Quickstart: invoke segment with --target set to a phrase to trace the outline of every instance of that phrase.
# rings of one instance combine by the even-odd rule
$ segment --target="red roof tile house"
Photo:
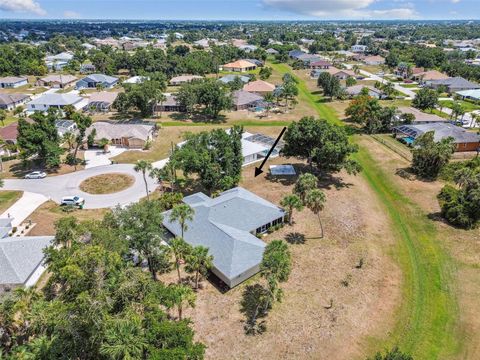
[[[249,61],[245,60],[237,60],[237,61],[223,65],[222,68],[223,70],[227,71],[240,72],[244,72],[254,70],[257,68],[257,65]]]
[[[262,80],[258,80],[249,83],[244,86],[243,89],[245,91],[258,94],[263,95],[270,93],[274,91],[276,87],[272,84]]]

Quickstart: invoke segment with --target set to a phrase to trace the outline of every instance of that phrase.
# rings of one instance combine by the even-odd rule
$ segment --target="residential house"
[[[463,99],[470,99],[475,101],[479,101],[480,99],[480,89],[476,89],[472,90],[468,90],[458,91],[455,93]]]
[[[236,111],[243,110],[247,110],[256,107],[259,103],[263,101],[263,97],[255,93],[249,92],[242,90],[237,90],[232,93],[232,98],[233,106]]]
[[[106,89],[112,88],[117,84],[119,80],[118,78],[102,74],[90,74],[80,80],[76,83],[76,89],[88,89],[92,88],[95,89],[99,85]]]
[[[351,51],[354,53],[365,53],[368,49],[369,48],[365,45],[360,45],[356,44],[358,45],[354,45],[351,47]]]
[[[385,58],[377,55],[378,56],[368,56],[363,59],[363,62],[367,65],[380,65],[385,63]]]
[[[250,83],[244,85],[243,90],[249,92],[256,93],[262,95],[269,94],[267,93],[271,93],[275,90],[276,86],[268,82],[261,80],[255,80],[257,81],[249,82]]]
[[[265,232],[268,228],[284,222],[285,214],[284,210],[241,187],[237,187],[224,192],[213,199],[202,193],[198,193],[185,197],[182,201],[194,209],[193,219],[187,221],[188,230],[184,232],[183,236],[186,242],[193,246],[203,246],[208,248],[210,253],[213,257],[213,267],[211,271],[231,289],[257,273],[260,269],[260,265],[266,244],[255,236]],[[178,221],[170,221],[171,210],[164,213],[163,226],[174,236],[182,236],[181,226]]]
[[[246,132],[242,133],[242,139],[241,141],[242,145],[243,167],[250,164],[264,159],[273,145],[276,139],[266,135],[257,133],[258,134],[254,134]],[[280,141],[272,151],[270,158],[278,157],[280,151],[284,145],[284,141]]]
[[[149,77],[143,76],[133,76],[123,81],[123,84],[139,84],[144,82],[145,81],[149,80]]]
[[[45,93],[27,103],[27,111],[31,112],[40,111],[47,111],[50,107],[54,107],[59,109],[63,109],[66,105],[72,105],[76,110],[80,110],[87,104],[87,100],[75,94],[71,93]]]
[[[175,94],[164,94],[167,98],[162,102],[156,104],[154,111],[158,113],[159,112],[185,112],[186,108],[179,103]]]
[[[264,62],[261,60],[257,59],[247,58],[248,59],[244,59],[244,60],[254,64],[258,67],[262,67],[264,66]]]
[[[180,76],[174,77],[169,81],[170,85],[175,86],[177,86],[197,80],[200,80],[204,78],[202,76],[194,75],[182,75]]]
[[[151,141],[156,134],[155,130],[155,126],[149,123],[123,122],[114,122],[114,123],[99,121],[101,122],[94,122],[87,131],[88,136],[95,128],[95,137],[94,141],[97,142],[103,139],[107,139],[113,145],[120,146],[132,149],[143,149],[148,142]]]
[[[293,59],[297,59],[301,56],[306,54],[306,52],[299,50],[292,50],[288,52],[288,56]]]
[[[449,76],[436,70],[429,70],[427,71],[417,72],[413,74],[411,78],[416,81],[417,81],[421,84],[429,84],[431,81],[444,80],[449,78]]]
[[[39,86],[57,88],[63,89],[74,85],[74,84],[77,79],[75,76],[71,75],[63,75],[59,74],[61,75],[49,75],[38,80],[35,85]]]
[[[304,65],[308,67],[313,62],[317,62],[321,60],[322,60],[318,55],[312,54],[303,54],[298,56],[295,58],[299,61],[302,61]]]
[[[44,264],[44,250],[51,245],[54,238],[53,236],[25,236],[21,237],[7,237],[0,239],[0,293],[22,286],[29,287],[34,286],[46,268]]]
[[[45,62],[45,63],[47,67],[50,71],[60,71],[72,60],[74,56],[72,53],[68,52],[63,52],[61,53],[56,55],[48,56],[46,57]]]
[[[0,78],[0,88],[17,88],[28,84],[28,79],[25,77],[7,76],[9,77],[4,77]]]
[[[394,134],[408,144],[413,144],[416,138],[428,132],[434,131],[434,140],[439,141],[445,138],[452,137],[456,145],[456,152],[478,151],[480,148],[480,136],[476,133],[470,132],[458,126],[448,123],[435,122],[433,123],[405,125],[398,126],[394,128]]]
[[[0,109],[12,111],[10,110],[14,110],[17,106],[25,104],[26,102],[30,100],[30,96],[25,94],[20,94],[14,93],[8,94],[0,93]]]
[[[355,72],[351,70],[342,69],[338,69],[334,67],[330,67],[330,68],[324,70],[324,71],[329,73],[340,80],[345,80],[350,77],[357,78],[359,78],[359,75],[355,74]]]
[[[91,74],[95,72],[96,71],[96,67],[92,64],[82,64],[80,67],[80,73],[83,74]]]
[[[62,137],[67,133],[75,133],[78,127],[75,121],[69,120],[63,119],[65,120],[56,120],[55,122],[55,126],[57,130],[57,133]]]
[[[257,65],[249,61],[245,60],[237,60],[237,61],[223,65],[222,68],[223,70],[227,71],[240,72],[244,72],[254,70],[257,68]]]
[[[384,97],[384,96],[380,90],[375,88],[375,87],[367,85],[363,85],[359,84],[361,85],[355,85],[345,88],[345,92],[351,97],[354,97],[359,95],[363,90],[365,87],[368,91],[368,95],[375,98],[380,99]]]
[[[10,144],[15,144],[17,143],[18,131],[18,122],[13,122],[15,123],[11,123],[4,127],[0,127],[0,139],[2,139],[5,143]],[[28,122],[33,122],[33,120],[27,119]]]
[[[238,46],[239,49],[244,51],[245,53],[249,53],[253,52],[258,49],[258,47],[254,45],[253,45],[245,44],[247,45],[242,45]]]
[[[280,53],[276,50],[272,48],[268,48],[266,51],[267,54],[272,55],[276,55]]]
[[[310,69],[314,70],[315,69],[328,69],[333,66],[331,63],[325,60],[317,60],[319,61],[314,61],[310,63]]]
[[[85,110],[92,112],[106,112],[110,111],[111,107],[118,96],[119,92],[111,92],[104,91],[100,92],[96,92],[91,94],[87,104]]]
[[[236,78],[238,78],[244,83],[248,83],[250,80],[250,78],[251,77],[238,75],[230,74],[222,77],[217,80],[225,84],[231,83],[231,82],[235,81]]]
[[[442,86],[446,88],[448,93],[454,93],[458,91],[471,90],[480,89],[480,84],[474,83],[467,80],[462,77],[454,77],[441,80],[435,80],[429,81],[428,86],[434,89],[436,89]]]
[[[413,124],[437,123],[448,122],[448,120],[437,115],[430,113],[426,113],[419,110],[413,107],[401,106],[397,108],[399,113],[396,117],[396,121],[400,120],[400,115],[406,113],[414,115],[415,119],[413,122]]]

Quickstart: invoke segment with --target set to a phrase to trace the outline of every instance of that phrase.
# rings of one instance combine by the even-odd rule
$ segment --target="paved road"
[[[397,83],[393,83],[396,90],[406,95],[408,100],[408,98],[412,99],[415,97],[416,93],[409,88],[406,88]],[[380,82],[385,81],[379,76],[363,70],[360,70],[360,73],[365,76],[372,80]]]
[[[112,165],[100,166],[63,175],[48,177],[44,179],[35,179],[30,180],[22,179],[5,179],[4,190],[18,190],[30,192],[43,195],[58,203],[60,202],[62,197],[66,196],[77,195],[86,199],[85,208],[90,209],[104,208],[113,207],[117,205],[125,205],[137,201],[141,198],[146,196],[144,181],[141,173],[138,173],[133,170],[134,165],[130,164]],[[109,173],[125,173],[135,177],[135,182],[131,187],[125,190],[113,194],[103,195],[92,195],[80,191],[79,186],[82,181],[90,177]],[[149,177],[147,177],[150,192],[154,190],[156,186],[155,181]]]

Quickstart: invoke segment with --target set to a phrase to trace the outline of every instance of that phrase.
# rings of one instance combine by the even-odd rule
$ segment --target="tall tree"
[[[212,268],[213,264],[213,256],[209,254],[209,249],[205,247],[201,246],[195,246],[190,253],[186,258],[186,271],[195,275],[195,289],[198,289],[199,285],[200,276],[206,276],[208,270]]]
[[[438,93],[434,90],[427,88],[423,87],[425,88],[421,88],[416,94],[415,97],[412,102],[412,105],[417,108],[421,110],[433,109],[438,103]]]
[[[149,200],[149,192],[147,178],[147,173],[151,172],[152,168],[152,166],[151,162],[144,160],[138,160],[133,169],[137,172],[141,172],[143,177],[146,192],[147,200]]]
[[[281,240],[273,240],[266,246],[260,266],[260,272],[262,277],[266,280],[269,292],[270,301],[269,306],[273,302],[282,300],[282,291],[279,287],[279,283],[287,281],[291,272],[291,255],[287,243]]]
[[[91,126],[92,120],[90,116],[82,115],[84,114],[75,113],[72,115],[72,119],[75,123],[77,127],[77,134],[75,138],[75,147],[73,155],[75,170],[77,169],[78,160],[77,159],[77,154],[79,149],[83,144],[86,140],[86,133],[87,129]]]
[[[304,202],[307,207],[316,215],[317,215],[320,226],[321,232],[321,239],[324,235],[323,225],[320,217],[320,213],[323,209],[326,201],[325,194],[319,189],[310,189],[306,194]]]
[[[172,209],[170,213],[169,220],[172,222],[178,221],[181,227],[181,237],[184,238],[184,233],[188,228],[187,221],[192,221],[195,213],[194,209],[190,205],[183,203],[175,205]]]
[[[301,211],[303,209],[303,205],[302,201],[297,195],[293,194],[289,194],[289,195],[284,196],[280,203],[281,206],[287,208],[289,226],[293,224],[293,210]]]
[[[295,184],[293,191],[295,194],[299,196],[303,203],[304,201],[305,203],[305,198],[308,192],[312,190],[317,188],[318,184],[318,180],[316,176],[310,173],[304,173],[299,176]]]
[[[186,258],[190,255],[192,251],[192,247],[181,238],[176,237],[169,242],[171,252],[174,258],[174,264],[177,271],[178,279],[178,283],[181,283],[181,279],[180,266],[182,262],[186,262]]]

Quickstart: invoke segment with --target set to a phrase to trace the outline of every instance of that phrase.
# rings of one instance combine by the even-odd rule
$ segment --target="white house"
[[[356,44],[358,45],[354,45],[351,47],[351,51],[355,53],[363,53],[367,51],[368,49],[369,48],[365,45],[360,45]]]
[[[17,88],[28,84],[28,80],[26,77],[22,77],[10,76],[8,77],[4,77],[0,78],[0,88]]]
[[[47,111],[51,107],[55,107],[61,109],[67,105],[71,105],[77,110],[81,109],[88,104],[88,100],[77,95],[69,93],[65,93],[61,94],[57,93],[46,93],[27,103],[27,112],[43,111]]]

